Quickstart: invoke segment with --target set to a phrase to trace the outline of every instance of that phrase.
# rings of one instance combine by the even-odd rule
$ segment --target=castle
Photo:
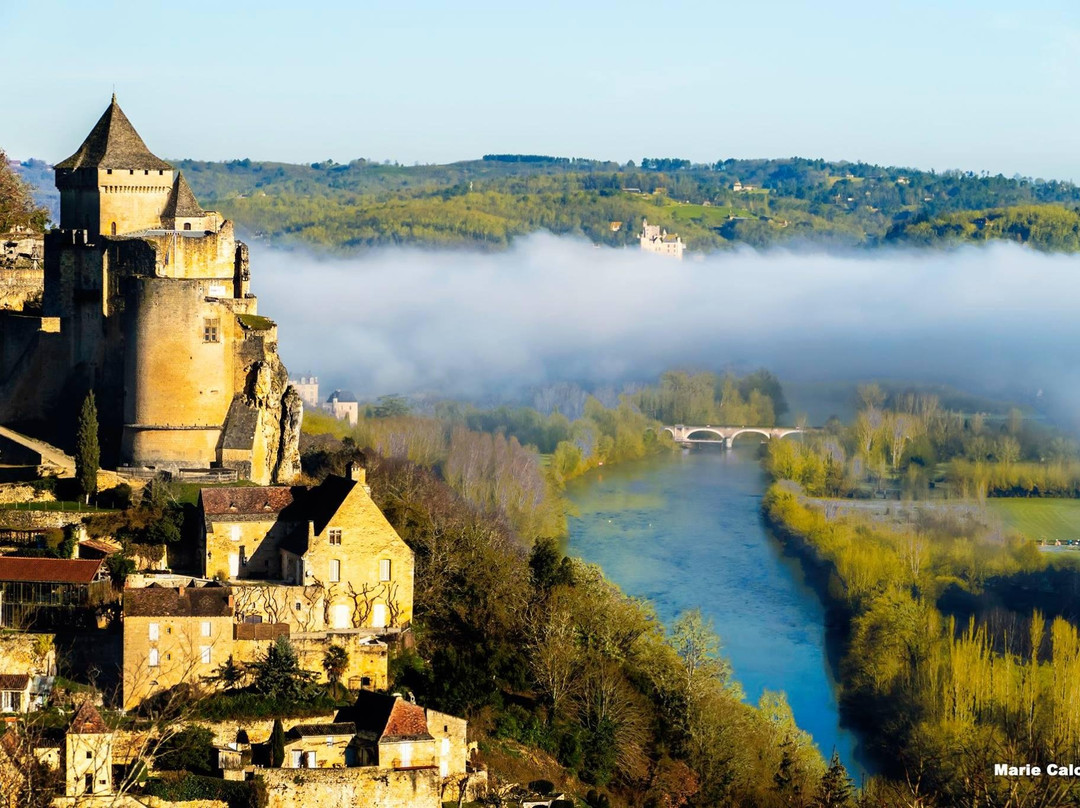
[[[288,482],[299,472],[298,444],[303,405],[278,356],[276,323],[257,314],[257,298],[251,293],[248,246],[236,240],[232,223],[200,206],[181,173],[150,152],[114,97],[77,152],[54,166],[61,199],[59,227],[46,234],[44,242],[44,287],[40,312],[4,312],[0,318],[0,422],[34,424],[62,444],[86,391],[94,390],[100,415],[103,461],[147,472],[224,468],[259,483]]]
[[[681,259],[684,251],[685,245],[677,234],[669,234],[658,225],[649,226],[647,220],[643,220],[643,229],[639,236],[640,247],[642,251],[675,257]]]

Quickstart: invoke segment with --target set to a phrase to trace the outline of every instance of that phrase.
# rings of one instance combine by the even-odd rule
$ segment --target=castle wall
[[[133,278],[126,303],[127,312],[125,383],[126,391],[123,454],[137,465],[180,464],[204,468],[217,461],[217,445],[233,396],[233,342],[238,336],[236,318],[227,307],[207,296],[210,284],[204,280]]]
[[[351,808],[358,805],[377,805],[381,808],[441,808],[441,781],[435,768],[393,771],[371,767],[337,769],[266,769],[259,771],[267,787],[268,808],[304,808],[315,804],[323,808]]]
[[[0,309],[16,311],[22,311],[27,305],[40,302],[44,286],[44,270],[41,266],[37,267],[4,268],[0,280]]]
[[[156,246],[157,258],[156,274],[161,277],[213,279],[212,288],[207,287],[207,295],[215,297],[233,297],[236,267],[236,244],[232,222],[225,222],[218,232],[190,231],[193,235],[186,235],[184,230],[173,233],[139,236]]]

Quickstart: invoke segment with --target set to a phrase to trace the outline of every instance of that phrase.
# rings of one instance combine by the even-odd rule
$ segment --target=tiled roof
[[[0,674],[0,690],[7,691],[21,691],[26,689],[30,682],[30,678],[29,674],[23,673],[21,674]]]
[[[110,169],[171,170],[172,166],[151,153],[117,103],[114,95],[110,105],[95,125],[78,150],[71,156],[56,164],[55,169],[70,170],[85,168]]]
[[[426,715],[424,709],[419,706],[398,698],[393,708],[382,736],[381,741],[387,741],[429,737]]]
[[[0,556],[0,581],[11,582],[36,582],[86,584],[93,582],[103,563],[101,559],[63,559],[29,558],[10,556]]]
[[[82,703],[75,715],[69,727],[69,733],[78,734],[105,734],[110,732],[96,709],[88,699]]]
[[[229,486],[225,487],[205,488],[200,491],[203,513],[212,519],[217,516],[223,521],[230,516],[245,515],[270,515],[280,512],[293,502],[293,490],[285,486]]]
[[[163,218],[187,217],[202,217],[205,213],[201,208],[187,182],[184,178],[182,172],[178,172],[162,215]]]
[[[385,741],[391,742],[409,739],[430,739],[425,712],[422,707],[408,702],[399,697],[375,693],[361,690],[354,705],[340,710],[335,718],[336,723],[347,721],[355,724],[358,734],[377,738],[380,742]]]
[[[294,726],[287,732],[285,736],[297,739],[304,737],[351,736],[356,734],[356,725],[350,722],[336,722],[334,723],[306,724]]]
[[[358,402],[357,397],[351,391],[345,390],[335,390],[327,399],[328,403],[337,401],[338,402],[347,403]]]
[[[232,592],[228,587],[207,586],[174,588],[152,587],[125,590],[123,601],[123,612],[125,616],[144,617],[231,617],[235,611],[231,602]]]
[[[101,553],[106,556],[119,552],[123,549],[119,543],[105,539],[96,539],[92,538],[79,541],[80,548],[87,548]]]

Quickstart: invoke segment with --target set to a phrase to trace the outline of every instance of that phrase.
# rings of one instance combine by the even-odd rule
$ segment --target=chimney
[[[366,469],[359,462],[354,461],[347,463],[346,470],[346,477],[352,481],[365,485],[366,483]]]

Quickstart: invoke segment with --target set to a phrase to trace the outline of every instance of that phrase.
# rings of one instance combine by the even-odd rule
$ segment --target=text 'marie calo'
[[[1043,767],[1036,765],[1014,765],[999,763],[994,765],[994,776],[1021,777],[1035,777],[1042,776],[1044,772]],[[1045,766],[1045,774],[1049,776],[1057,776],[1080,777],[1080,765],[1075,764],[1061,765],[1052,763]]]

